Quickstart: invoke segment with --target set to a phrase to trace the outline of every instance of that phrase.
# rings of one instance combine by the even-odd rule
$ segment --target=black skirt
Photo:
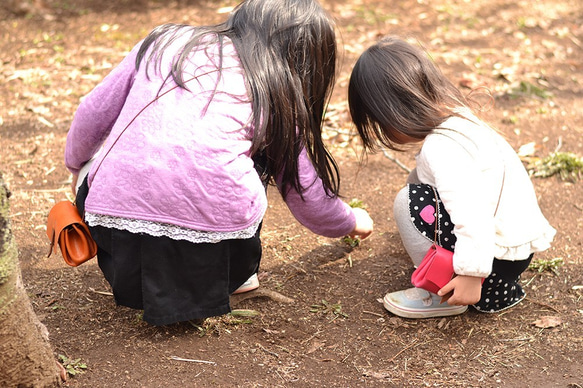
[[[153,325],[165,325],[177,322],[203,318],[225,314],[230,311],[229,298],[232,292],[240,286],[252,275],[258,271],[262,252],[260,237],[260,226],[253,238],[224,240],[217,243],[194,243],[183,240],[175,240],[165,236],[159,237],[99,226],[94,226],[89,229],[98,246],[97,258],[100,269],[111,286],[117,304],[144,311],[143,319]],[[82,214],[87,193],[87,184],[85,180],[77,195],[77,204]]]

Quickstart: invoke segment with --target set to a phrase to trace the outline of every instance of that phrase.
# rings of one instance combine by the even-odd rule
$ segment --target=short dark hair
[[[396,36],[387,36],[369,48],[360,56],[353,69],[349,83],[348,99],[351,116],[366,149],[375,151],[382,146],[395,150],[403,150],[393,133],[398,132],[412,138],[422,140],[449,117],[458,115],[455,111],[461,107],[467,106],[467,101],[461,92],[447,79],[425,51]]]

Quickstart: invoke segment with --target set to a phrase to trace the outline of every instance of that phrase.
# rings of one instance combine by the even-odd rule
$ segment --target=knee
[[[393,208],[393,212],[395,221],[399,229],[404,221],[410,222],[409,204],[408,191],[408,187],[403,187],[397,194],[394,201]]]

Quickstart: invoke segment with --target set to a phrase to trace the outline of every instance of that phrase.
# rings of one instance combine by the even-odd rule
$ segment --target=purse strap
[[[174,86],[160,94],[156,95],[156,97],[139,110],[140,111],[133,117],[119,134],[101,159],[94,172],[93,173],[93,177],[97,173],[106,157],[108,156],[112,149],[121,137],[129,127],[146,109],[165,95],[176,89],[180,87],[179,85],[174,85]],[[215,69],[192,77],[184,81],[184,85],[200,77],[208,75],[219,70]]]
[[[439,223],[439,197],[438,197],[436,189],[432,186],[431,187],[434,193],[435,199],[435,208],[436,210],[435,215],[435,219],[434,240],[434,244],[440,245],[441,247],[441,242],[440,240],[438,244],[438,238],[440,230]]]

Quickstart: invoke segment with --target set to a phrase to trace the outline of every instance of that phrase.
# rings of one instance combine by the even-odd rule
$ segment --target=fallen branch
[[[394,162],[398,166],[404,170],[409,173],[411,172],[411,169],[406,166],[401,162],[393,156],[388,153],[386,149],[383,148],[382,151],[385,156],[386,157],[390,160]]]
[[[236,294],[231,296],[231,304],[235,305],[245,300],[253,298],[266,297],[280,303],[286,303],[290,304],[295,302],[295,300],[279,293],[268,289],[260,288],[255,290],[248,292],[240,294]]]

